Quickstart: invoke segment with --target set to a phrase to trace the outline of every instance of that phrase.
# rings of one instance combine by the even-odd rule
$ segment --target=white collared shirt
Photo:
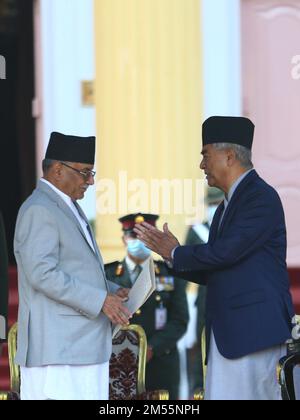
[[[254,168],[251,168],[242,174],[233,184],[230,188],[230,189],[227,196],[225,194],[224,203],[224,213],[234,193],[238,187],[239,185],[243,180],[250,172],[254,170]]]
[[[228,206],[230,201],[239,185],[243,180],[250,172],[254,170],[254,168],[252,168],[242,174],[233,184],[230,188],[228,195],[225,195],[224,200],[224,209],[222,214],[220,218],[219,227],[219,229],[221,225]]]
[[[95,253],[95,250],[93,242],[87,227],[86,221],[81,217],[74,204],[71,198],[48,181],[46,179],[42,178],[41,177],[41,181],[45,183],[55,192],[59,195],[72,211],[73,213],[76,217],[82,228],[86,238],[89,244],[94,251]]]

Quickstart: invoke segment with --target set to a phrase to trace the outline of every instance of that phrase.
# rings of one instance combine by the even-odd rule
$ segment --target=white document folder
[[[156,289],[156,282],[154,266],[153,258],[151,256],[146,262],[141,272],[137,278],[129,293],[127,302],[124,302],[124,306],[126,306],[132,315],[145,303]],[[122,327],[121,325],[116,325],[113,329],[113,338],[118,332]]]

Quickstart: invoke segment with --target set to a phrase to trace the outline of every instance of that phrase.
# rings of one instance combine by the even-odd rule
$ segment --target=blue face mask
[[[143,260],[148,258],[150,256],[151,252],[144,244],[144,243],[137,239],[132,239],[134,240],[129,240],[127,243],[127,249],[128,253],[134,257],[138,258]]]

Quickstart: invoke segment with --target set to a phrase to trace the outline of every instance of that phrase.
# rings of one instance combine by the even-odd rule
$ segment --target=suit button
[[[160,302],[161,300],[161,296],[160,295],[156,295],[156,297],[155,298],[157,302]]]
[[[139,315],[137,316],[141,315],[141,310],[140,309],[136,311],[136,315]]]

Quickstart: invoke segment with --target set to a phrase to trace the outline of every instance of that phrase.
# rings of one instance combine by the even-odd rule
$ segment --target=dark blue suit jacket
[[[286,229],[283,208],[277,192],[259,177],[255,171],[251,171],[238,186],[229,203],[220,226],[220,219],[224,209],[223,202],[217,209],[211,228],[208,244],[177,247],[174,256],[174,270],[177,275],[192,281],[207,285],[207,325],[208,339],[212,327],[219,352],[226,358],[235,359],[281,344],[291,337],[292,319],[294,312],[289,286],[289,281],[286,264]]]

